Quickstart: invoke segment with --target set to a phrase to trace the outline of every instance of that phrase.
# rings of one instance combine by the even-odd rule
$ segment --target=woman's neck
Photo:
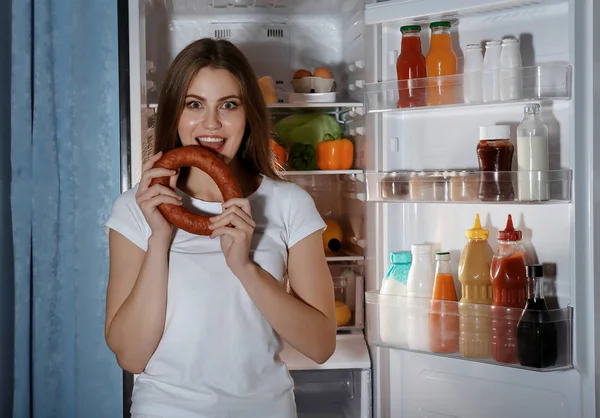
[[[195,167],[190,167],[188,177],[178,182],[178,188],[188,195],[194,198],[209,202],[223,202],[223,197],[217,185],[209,175]],[[241,189],[245,198],[257,190],[262,180],[261,176],[250,175],[245,171],[237,159],[231,161],[229,166]]]

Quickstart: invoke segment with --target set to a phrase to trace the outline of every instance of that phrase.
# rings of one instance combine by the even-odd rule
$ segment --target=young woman
[[[140,183],[117,198],[109,221],[110,275],[107,293],[106,340],[122,369],[139,375],[134,386],[132,412],[134,417],[202,417],[287,418],[296,416],[292,381],[284,363],[279,358],[281,338],[317,363],[324,363],[335,350],[336,324],[332,281],[323,251],[321,233],[325,226],[310,196],[301,187],[278,179],[269,147],[269,117],[255,74],[244,56],[230,41],[203,39],[188,45],[175,59],[166,76],[159,102],[155,134],[155,156],[145,164]],[[232,170],[245,197],[224,202],[216,183],[198,168],[183,168],[178,172],[152,167],[164,152],[184,144],[209,148],[220,154]],[[172,227],[156,208],[161,203],[174,204],[211,215],[212,236],[197,236]],[[171,176],[171,188],[149,184],[154,177]],[[280,284],[286,273],[295,297]]]

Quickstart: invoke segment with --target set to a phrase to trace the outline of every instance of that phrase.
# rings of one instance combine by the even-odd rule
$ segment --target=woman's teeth
[[[223,142],[224,140],[223,138],[207,137],[204,137],[200,138],[196,138],[197,141],[203,142],[207,142],[216,143]]]

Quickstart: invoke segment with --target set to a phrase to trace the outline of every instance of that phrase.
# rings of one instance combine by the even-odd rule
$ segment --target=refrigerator
[[[342,249],[327,253],[338,303],[350,308],[350,315],[338,329],[336,353],[320,366],[285,344],[281,354],[294,380],[299,417],[487,418],[520,417],[586,418],[597,416],[596,362],[598,358],[596,324],[600,299],[596,279],[600,257],[594,237],[598,235],[598,154],[594,116],[598,38],[594,18],[600,15],[592,0],[131,0],[119,2],[119,45],[122,191],[138,183],[142,164],[151,155],[154,118],[161,84],[170,62],[187,43],[202,37],[228,38],[248,56],[258,78],[266,77],[277,97],[269,105],[274,127],[280,120],[300,113],[317,112],[330,116],[342,128],[342,137],[353,141],[353,165],[347,170],[286,170],[284,177],[309,191],[324,219],[337,222],[343,230]],[[509,213],[522,234],[527,254],[544,266],[546,300],[551,312],[539,321],[553,324],[557,331],[557,358],[550,366],[534,368],[483,358],[466,357],[459,352],[441,353],[384,338],[385,319],[409,321],[411,298],[379,294],[392,252],[409,251],[412,244],[429,243],[434,250],[449,251],[452,273],[459,300],[462,290],[457,267],[476,213],[489,231],[489,245],[496,250],[498,231],[504,229]],[[538,103],[548,129],[549,168],[540,174],[548,186],[548,200],[525,201],[517,197],[493,202],[479,199],[478,187],[486,181],[478,171],[477,147],[481,126],[509,125],[511,142],[517,145],[516,129],[523,118],[525,104]],[[454,89],[454,99],[442,105],[398,107],[397,59],[401,51],[401,26],[418,24],[424,56],[429,52],[432,21],[450,21],[453,52],[457,55],[457,75],[440,78]],[[518,39],[522,63],[516,70],[521,88],[517,97],[470,102],[465,99],[464,57],[467,45],[508,38]],[[293,81],[294,73],[302,68],[312,72],[323,66],[333,75],[334,85],[304,94]],[[124,416],[129,416],[130,396],[135,377],[124,372]],[[502,180],[518,189],[520,175],[514,163]],[[432,314],[430,299],[419,299],[418,313]],[[415,89],[427,89],[427,79],[415,80]],[[475,73],[485,79],[490,73]],[[431,333],[426,324],[421,332]]]

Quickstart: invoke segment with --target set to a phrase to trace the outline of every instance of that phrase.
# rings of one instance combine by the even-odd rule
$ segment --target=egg
[[[312,76],[312,75],[308,70],[304,69],[300,69],[296,71],[293,76],[293,79],[299,79]]]
[[[332,74],[327,68],[323,67],[318,67],[314,72],[314,76],[317,77],[325,78],[330,79],[334,78]]]

